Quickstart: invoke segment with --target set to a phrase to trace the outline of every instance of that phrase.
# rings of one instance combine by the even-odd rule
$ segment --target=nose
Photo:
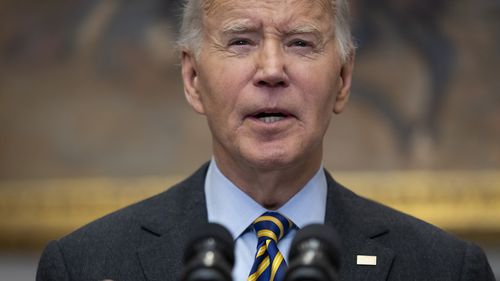
[[[289,84],[289,79],[287,75],[286,63],[284,51],[280,43],[274,40],[264,41],[260,48],[257,58],[257,70],[254,81],[254,85],[260,87],[287,87]]]

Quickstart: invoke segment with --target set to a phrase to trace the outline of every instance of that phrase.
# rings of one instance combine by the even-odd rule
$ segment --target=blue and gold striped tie
[[[253,225],[257,234],[258,238],[257,252],[253,266],[247,281],[282,281],[287,267],[287,266],[282,254],[278,250],[277,244],[280,239],[284,237],[293,226],[293,223],[288,219],[282,215],[276,212],[266,212],[254,221]]]

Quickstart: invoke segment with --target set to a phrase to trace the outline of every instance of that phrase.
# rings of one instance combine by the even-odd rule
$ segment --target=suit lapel
[[[145,220],[142,224],[142,239],[141,246],[137,249],[137,254],[144,272],[146,279],[150,281],[157,280],[180,280],[179,275],[182,268],[182,261],[185,247],[194,230],[208,222],[204,192],[204,182],[207,166],[205,165],[183,182],[173,187],[167,192],[161,194],[151,203],[152,207],[147,211],[150,213],[145,215]]]
[[[326,219],[326,224],[332,225],[337,231],[342,242],[340,275],[342,280],[365,281],[375,281],[386,280],[390,271],[395,255],[392,249],[386,247],[377,241],[384,238],[389,234],[389,229],[384,225],[383,221],[371,221],[370,210],[365,206],[372,203],[365,199],[361,198],[334,181],[327,172],[328,191]],[[357,261],[357,255],[372,256],[376,256],[376,265],[359,265]]]
[[[153,198],[142,225],[142,242],[137,252],[146,280],[152,281],[161,280],[179,280],[185,246],[193,230],[208,222],[204,192],[204,184],[205,176],[208,165],[206,164],[185,181],[158,196]],[[369,211],[365,207],[367,200],[360,197],[335,182],[327,172],[328,190],[326,224],[332,225],[337,231],[343,244],[341,249],[342,261],[340,272],[341,280],[366,281],[375,281],[386,280],[390,271],[395,256],[394,252],[377,241],[389,234],[389,230],[382,222],[370,221]],[[377,265],[357,265],[357,255],[377,256]]]

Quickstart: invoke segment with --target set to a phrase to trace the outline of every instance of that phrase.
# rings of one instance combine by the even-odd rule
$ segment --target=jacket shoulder
[[[39,263],[39,275],[64,274],[75,280],[90,280],[105,273],[109,276],[121,276],[127,280],[126,276],[142,276],[142,270],[136,255],[138,250],[151,235],[160,236],[160,231],[168,231],[176,226],[176,222],[182,219],[182,212],[187,212],[186,206],[194,206],[204,199],[203,186],[206,165],[185,180],[161,193],[111,213],[90,223],[55,241],[50,242],[45,249]],[[56,280],[49,278],[43,278],[39,280]]]
[[[333,188],[331,192],[332,209],[333,213],[337,210],[340,214],[333,214],[334,220],[339,227],[342,240],[347,241],[350,247],[356,248],[356,244],[351,237],[357,237],[362,241],[370,241],[392,252],[395,257],[391,267],[391,280],[495,280],[484,252],[477,245],[466,241],[431,224],[385,205],[358,195],[332,180],[331,184]]]
[[[396,240],[406,240],[411,241],[416,239],[422,242],[427,240],[432,241],[436,239],[441,239],[453,241],[459,243],[465,242],[455,236],[431,224],[406,213],[400,211],[381,203],[359,195],[339,184],[331,179],[329,196],[331,211],[336,222],[340,227],[349,228],[353,228],[357,231],[364,233],[369,237],[376,237],[389,234]]]

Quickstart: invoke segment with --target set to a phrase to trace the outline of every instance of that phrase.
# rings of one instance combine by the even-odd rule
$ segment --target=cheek
[[[252,80],[252,65],[249,63],[236,60],[226,60],[207,64],[209,67],[203,70],[203,79],[205,87],[202,90],[202,94],[206,95],[207,101],[211,107],[218,111],[235,109],[237,105],[237,101],[244,88],[247,87]]]
[[[221,126],[216,124],[224,124],[223,127],[229,128],[237,125],[239,115],[239,111],[242,98],[242,92],[244,88],[248,83],[247,74],[248,72],[242,64],[233,64],[232,68],[229,64],[219,62],[217,65],[209,64],[201,73],[200,81],[202,81],[200,90],[208,122],[220,127]]]
[[[329,68],[311,68],[313,69],[304,68],[296,73],[295,77],[301,77],[299,82],[302,94],[303,92],[304,105],[311,107],[309,110],[319,111],[318,113],[325,111],[333,112],[334,103],[338,85],[337,84],[338,77],[336,77],[326,70],[324,70]]]

